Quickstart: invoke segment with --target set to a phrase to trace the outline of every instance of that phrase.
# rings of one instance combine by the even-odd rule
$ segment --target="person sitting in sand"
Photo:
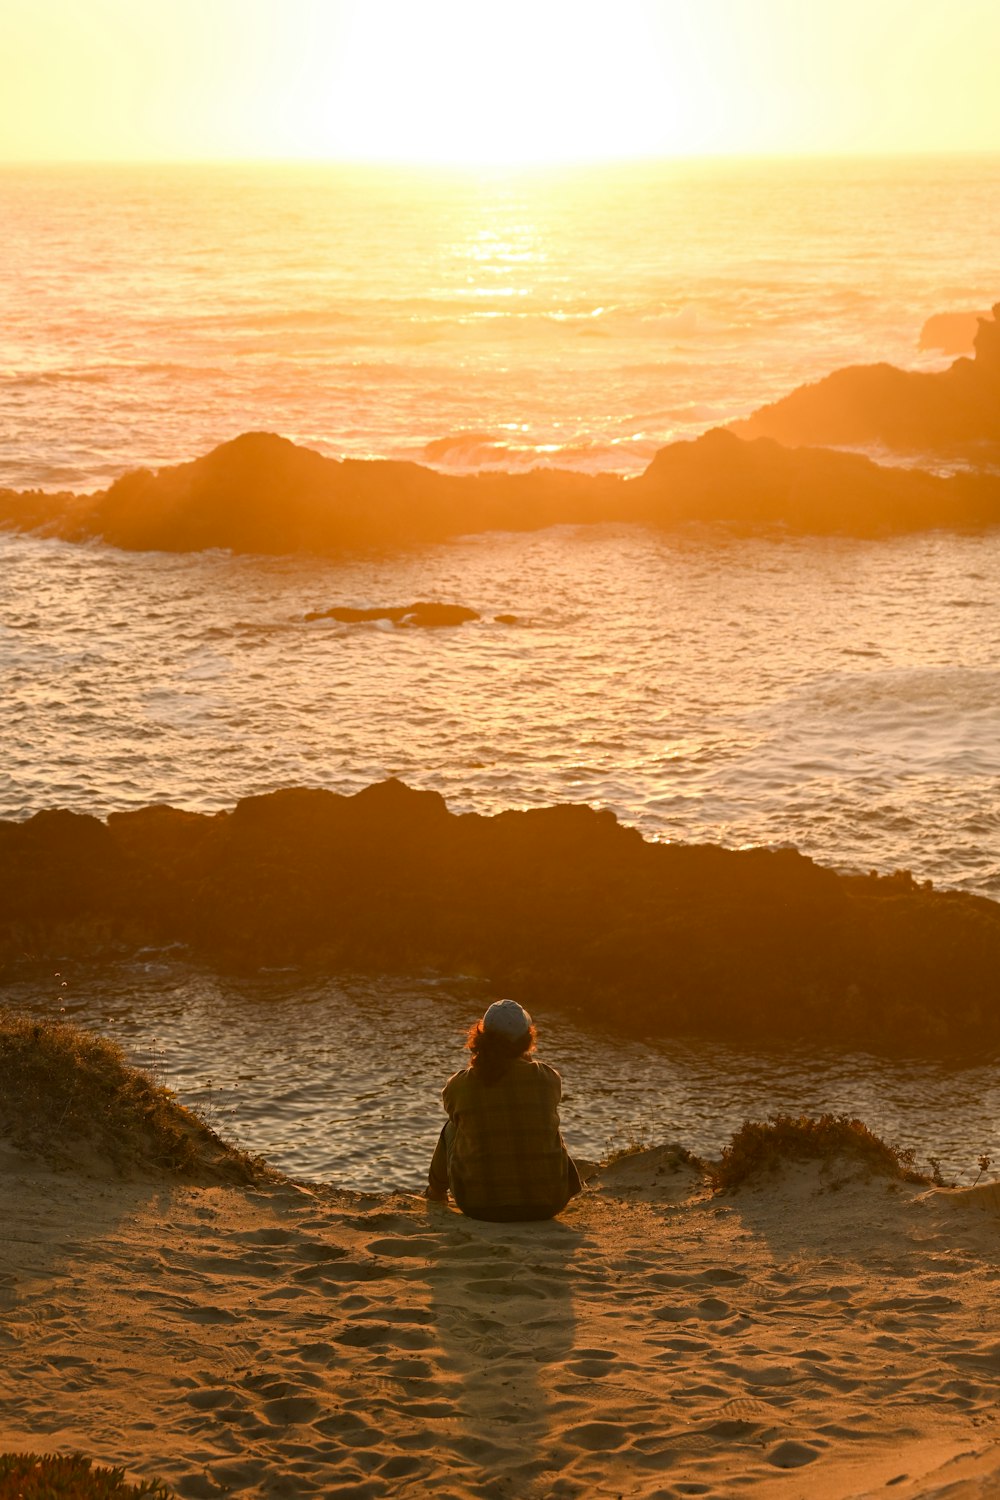
[[[529,1014],[515,1000],[503,999],[491,1004],[482,1019],[471,1027],[466,1045],[472,1057],[469,1066],[449,1078],[441,1096],[449,1118],[442,1130],[431,1162],[426,1198],[446,1202],[449,1188],[460,1211],[473,1218],[502,1222],[541,1220],[555,1217],[584,1185],[560,1133],[558,1106],[561,1096],[561,1077],[555,1069],[531,1057],[537,1036]]]

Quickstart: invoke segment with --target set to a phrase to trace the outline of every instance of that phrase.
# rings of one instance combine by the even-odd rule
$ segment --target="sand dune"
[[[661,1149],[607,1170],[557,1222],[539,1225],[483,1225],[399,1191],[369,1197],[283,1181],[252,1189],[58,1175],[13,1152],[3,1159],[5,1199],[17,1212],[0,1250],[4,1356],[0,1381],[0,1448],[72,1451],[167,1479],[182,1497],[307,1495],[475,1497],[706,1496],[834,1500],[878,1494],[984,1496],[1000,1486],[1000,1450],[995,1450],[1000,1333],[996,1296],[997,1189],[948,1192],[865,1174],[844,1160],[795,1165],[723,1197]]]

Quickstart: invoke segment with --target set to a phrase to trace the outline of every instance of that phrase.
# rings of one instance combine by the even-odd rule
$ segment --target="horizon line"
[[[540,161],[424,161],[412,158],[327,156],[178,156],[0,157],[0,169],[15,169],[123,167],[272,167],[376,169],[462,175],[535,174],[566,170],[585,170],[653,166],[674,166],[718,164],[835,161],[865,162],[984,159],[1000,159],[1000,146],[989,147],[935,148],[858,150],[828,149],[809,151],[714,151],[660,154],[655,152],[601,157],[569,157]]]

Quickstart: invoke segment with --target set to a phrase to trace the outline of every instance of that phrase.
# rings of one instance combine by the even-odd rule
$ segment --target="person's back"
[[[558,1107],[561,1096],[561,1078],[554,1068],[529,1057],[536,1036],[529,1015],[514,1001],[495,1002],[470,1032],[468,1045],[473,1058],[469,1066],[447,1081],[442,1097],[449,1119],[441,1135],[429,1175],[428,1197],[444,1200],[449,1186],[460,1210],[473,1217],[494,1220],[528,1220],[549,1218],[558,1213],[582,1184],[561,1136]]]

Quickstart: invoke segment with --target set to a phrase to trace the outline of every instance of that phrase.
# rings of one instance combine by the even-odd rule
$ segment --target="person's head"
[[[513,1061],[529,1055],[535,1046],[536,1032],[529,1014],[516,1002],[510,999],[502,999],[490,1005],[482,1018],[470,1028],[466,1045],[471,1055],[471,1066],[485,1082],[494,1082],[502,1076]]]

